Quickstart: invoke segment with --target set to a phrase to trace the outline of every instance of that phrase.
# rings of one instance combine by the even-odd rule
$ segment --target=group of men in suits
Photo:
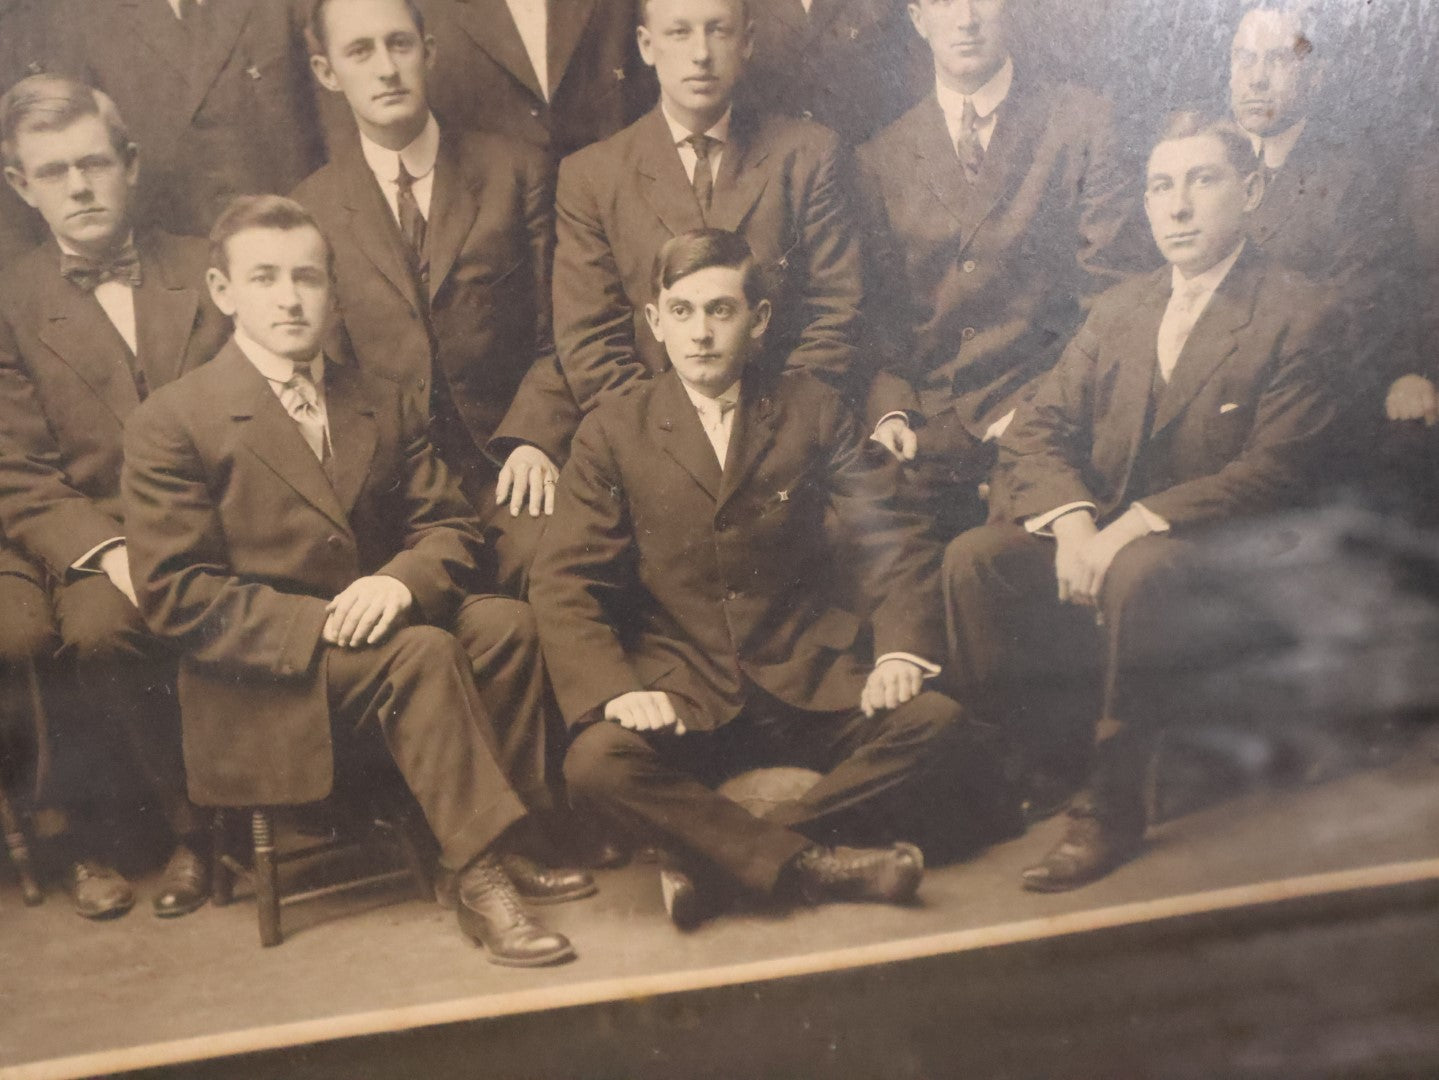
[[[1404,263],[1384,192],[1311,119],[1327,62],[1323,39],[1290,7],[1261,4],[1243,15],[1232,42],[1229,119],[1179,114],[1126,165],[1104,100],[1026,64],[1009,0],[915,0],[902,9],[860,0],[308,0],[108,0],[51,46],[24,44],[66,75],[30,75],[0,99],[6,178],[49,235],[0,274],[0,597],[5,677],[78,689],[45,734],[52,774],[109,772],[110,740],[163,812],[173,845],[154,910],[182,916],[209,894],[200,806],[308,803],[331,789],[335,739],[381,737],[441,848],[437,895],[496,962],[528,967],[574,956],[525,906],[592,894],[588,873],[541,865],[543,821],[563,801],[661,850],[666,910],[688,927],[737,890],[800,901],[908,901],[919,886],[926,850],[958,855],[1017,831],[1026,769],[1066,756],[1080,761],[1065,840],[1023,879],[1040,891],[1085,885],[1138,851],[1145,828],[1140,780],[1160,721],[1154,689],[1173,653],[1148,620],[1181,592],[1188,559],[1208,528],[1313,494],[1315,458],[1341,441],[1439,423],[1434,377],[1385,300]],[[133,905],[131,885],[95,853],[77,785],[55,782],[71,841],[63,866],[78,911],[105,918]],[[713,790],[728,774],[769,762],[820,771],[817,786],[759,817]],[[1036,685],[1063,719],[1037,739],[1013,723]],[[907,77],[927,50],[929,93]]]

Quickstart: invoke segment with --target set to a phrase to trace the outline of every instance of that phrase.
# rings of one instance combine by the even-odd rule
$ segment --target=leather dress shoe
[[[923,855],[919,848],[910,843],[896,843],[887,848],[813,847],[799,854],[791,864],[802,897],[811,904],[833,901],[876,902],[902,904],[914,899],[923,875]]]
[[[708,916],[707,906],[693,878],[683,871],[663,864],[659,871],[662,897],[665,910],[673,925],[683,931],[693,930]]]
[[[1077,888],[1102,878],[1134,855],[1142,845],[1143,828],[1109,824],[1088,812],[1072,810],[1064,837],[1039,863],[1022,871],[1021,880],[1024,888],[1038,892],[1061,892]]]
[[[76,860],[65,869],[64,882],[77,914],[93,920],[111,919],[123,915],[133,907],[135,897],[129,882],[116,870],[95,860]]]
[[[175,848],[162,874],[158,891],[153,900],[154,915],[163,918],[175,918],[191,913],[204,905],[210,895],[210,864],[185,843]]]
[[[526,912],[512,882],[499,862],[487,854],[474,861],[458,875],[456,886],[458,923],[464,933],[487,950],[489,962],[502,966],[537,967],[563,963],[575,959],[574,947],[564,936],[545,929]]]
[[[556,904],[589,897],[599,890],[590,874],[580,870],[546,868],[525,856],[510,854],[502,857],[502,866],[523,900],[534,905]],[[442,866],[437,869],[435,877],[436,900],[446,910],[455,910],[458,905],[458,873]]]

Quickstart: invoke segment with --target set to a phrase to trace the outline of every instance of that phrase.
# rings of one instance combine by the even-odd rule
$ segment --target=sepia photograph
[[[0,0],[0,1080],[485,1080],[1434,1077],[1439,1074],[1439,0]]]

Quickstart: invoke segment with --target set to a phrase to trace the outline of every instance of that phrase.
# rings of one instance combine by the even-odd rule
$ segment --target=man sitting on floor
[[[330,248],[314,220],[299,204],[275,195],[236,199],[212,231],[209,288],[218,307],[235,320],[235,335],[212,363],[150,397],[127,426],[123,488],[133,579],[141,611],[154,632],[183,650],[179,688],[189,785],[196,802],[213,805],[299,804],[325,798],[333,782],[332,731],[363,728],[382,736],[442,849],[438,897],[458,909],[460,926],[501,965],[534,966],[572,959],[570,942],[531,920],[515,891],[543,903],[594,892],[585,875],[534,874],[532,863],[510,859],[529,808],[544,799],[543,671],[530,612],[520,601],[475,592],[494,583],[477,581],[478,521],[428,440],[425,419],[394,384],[321,352],[333,316]]]
[[[903,902],[916,895],[924,863],[916,840],[945,836],[956,850],[993,839],[1014,825],[1014,806],[984,740],[952,700],[923,688],[940,645],[935,583],[938,552],[923,541],[923,523],[894,507],[895,462],[863,434],[835,391],[810,374],[755,362],[772,314],[749,245],[731,231],[697,230],[670,239],[659,252],[646,317],[674,367],[625,396],[601,402],[581,426],[559,485],[556,514],[537,555],[530,593],[562,710],[577,732],[564,764],[571,797],[668,849],[662,880],[667,910],[677,926],[690,926],[711,907],[717,889],[736,885],[761,896]],[[809,792],[758,818],[711,787],[755,765],[804,765],[826,773]],[[859,592],[876,603],[871,636],[838,598],[856,590],[838,577],[826,516],[831,513],[859,554]]]
[[[1172,118],[1148,160],[1145,203],[1154,239],[1170,266],[1108,291],[1000,441],[1003,482],[995,486],[990,523],[961,535],[946,549],[944,579],[950,637],[948,675],[961,700],[985,714],[1002,709],[1018,717],[1018,694],[1057,680],[1096,644],[1102,650],[1103,700],[1099,715],[1082,718],[1097,735],[1097,756],[1087,786],[1072,806],[1065,839],[1040,863],[1023,872],[1026,889],[1057,892],[1095,881],[1138,850],[1146,825],[1142,783],[1160,713],[1153,702],[1184,654],[1171,627],[1197,539],[1213,526],[1270,512],[1303,495],[1319,443],[1335,412],[1323,383],[1327,353],[1338,339],[1322,290],[1268,260],[1245,237],[1247,214],[1259,204],[1263,183],[1252,147],[1236,126],[1184,113]],[[1204,608],[1191,607],[1189,625],[1203,631]],[[1056,707],[1074,710],[1079,698],[1055,694]]]

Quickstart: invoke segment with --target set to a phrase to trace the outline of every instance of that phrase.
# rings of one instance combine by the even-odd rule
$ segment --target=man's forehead
[[[1198,168],[1209,167],[1223,168],[1229,163],[1225,145],[1218,137],[1211,134],[1201,134],[1160,141],[1155,147],[1148,160],[1147,175],[1151,178],[1160,175],[1171,176],[1184,174]]]
[[[330,0],[325,9],[324,16],[329,37],[340,47],[354,41],[389,35],[398,32],[416,32],[417,28],[412,15],[403,0]]]
[[[58,128],[41,127],[34,124],[22,125],[15,135],[16,152],[23,158],[26,153],[52,155],[77,152],[86,154],[98,151],[112,153],[114,149],[109,131],[98,115],[83,115]]]
[[[655,22],[708,22],[726,18],[738,19],[742,8],[741,0],[649,0],[649,12]]]
[[[297,266],[312,265],[323,267],[325,263],[324,239],[316,227],[306,226],[290,229],[282,229],[265,226],[254,226],[235,233],[225,243],[232,263],[250,266]]]
[[[1257,51],[1266,51],[1277,48],[1298,48],[1303,39],[1298,14],[1270,9],[1258,9],[1247,12],[1241,20],[1235,34],[1234,45]]]
[[[739,299],[743,297],[744,271],[740,267],[713,266],[688,274],[661,290],[660,297],[662,302],[679,299],[696,303],[703,303],[718,299]]]

